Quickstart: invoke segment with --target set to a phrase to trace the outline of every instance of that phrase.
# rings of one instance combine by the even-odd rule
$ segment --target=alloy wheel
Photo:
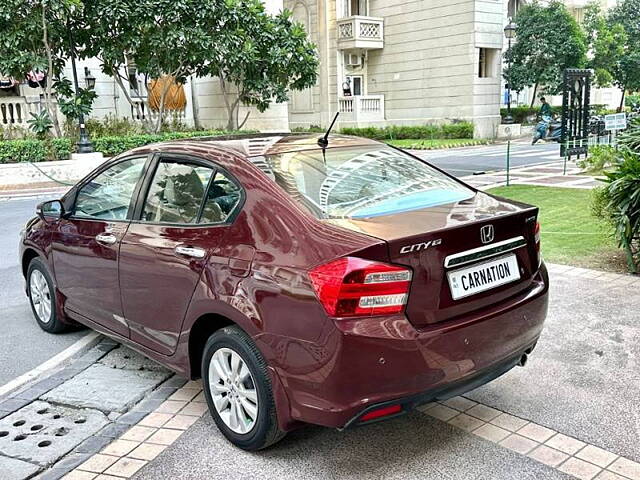
[[[238,353],[228,348],[220,348],[211,356],[208,379],[212,398],[216,411],[227,427],[237,434],[248,434],[256,424],[259,406],[257,389],[252,375],[246,363]]]
[[[32,271],[30,279],[29,286],[30,298],[39,321],[47,325],[51,320],[52,306],[52,300],[48,283],[41,271],[36,269]]]

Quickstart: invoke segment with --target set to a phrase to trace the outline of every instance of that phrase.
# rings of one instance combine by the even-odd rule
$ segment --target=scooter
[[[535,128],[532,143],[533,146],[540,140],[560,142],[562,126],[560,121],[549,116],[544,116]]]

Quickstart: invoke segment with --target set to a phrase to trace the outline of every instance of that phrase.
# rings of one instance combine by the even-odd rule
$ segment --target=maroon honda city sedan
[[[78,322],[116,339],[189,378],[202,378],[209,409],[219,429],[233,444],[248,450],[261,449],[279,440],[286,432],[308,423],[341,429],[399,416],[426,402],[449,398],[477,387],[526,362],[541,333],[548,303],[548,276],[540,255],[538,209],[480,192],[404,151],[367,139],[334,135],[325,142],[310,135],[278,135],[215,138],[157,144],[133,150],[107,161],[70,190],[61,200],[42,203],[24,231],[20,254],[27,291],[36,321],[47,332],[60,332]]]

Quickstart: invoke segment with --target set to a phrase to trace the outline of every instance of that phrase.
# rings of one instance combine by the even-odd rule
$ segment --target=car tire
[[[208,339],[203,352],[201,371],[205,396],[210,412],[219,429],[228,440],[239,448],[250,451],[263,449],[281,440],[287,434],[279,429],[271,382],[266,362],[250,337],[242,330],[236,326],[229,326],[217,331]]]
[[[44,262],[38,258],[34,258],[30,263],[27,272],[26,280],[27,284],[27,292],[33,315],[37,323],[42,330],[51,333],[61,333],[69,329],[69,325],[62,322],[58,314],[57,309],[54,282]]]

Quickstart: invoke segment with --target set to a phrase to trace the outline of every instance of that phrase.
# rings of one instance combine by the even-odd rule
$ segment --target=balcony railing
[[[341,114],[341,121],[361,123],[381,121],[385,119],[384,102],[384,95],[361,95],[349,97],[339,97],[339,110]]]
[[[27,120],[31,119],[29,112],[34,111],[33,106],[27,103],[24,97],[19,97],[0,97],[0,126],[5,128],[14,127],[28,127]]]
[[[365,50],[380,49],[384,47],[384,22],[382,18],[359,16],[351,16],[337,21],[337,33],[338,49],[343,50],[350,50],[361,49]]]

